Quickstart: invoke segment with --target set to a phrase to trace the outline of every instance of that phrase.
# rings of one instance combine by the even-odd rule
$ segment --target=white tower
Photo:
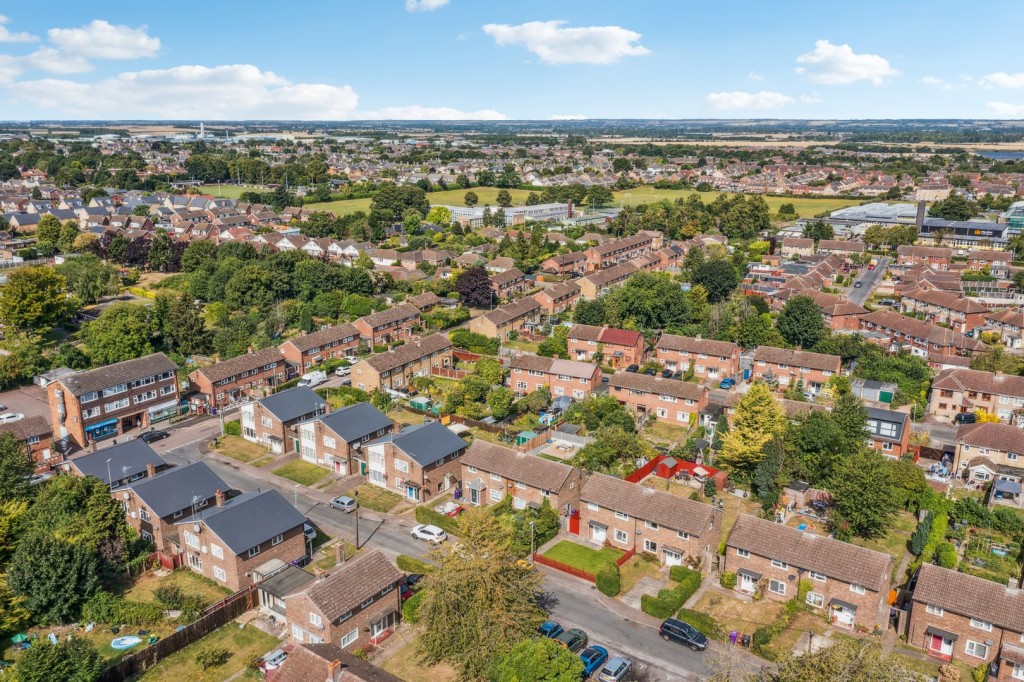
[[[200,127],[199,138],[201,139],[205,139],[205,134],[204,123],[201,122]]]

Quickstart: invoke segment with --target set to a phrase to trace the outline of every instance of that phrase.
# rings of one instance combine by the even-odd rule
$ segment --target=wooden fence
[[[664,455],[659,455],[632,473],[625,477],[625,480],[634,483],[638,483],[652,473],[660,462],[667,457]]]
[[[430,371],[431,375],[448,379],[459,380],[465,379],[470,373],[464,370],[438,367],[432,367]]]
[[[180,630],[169,635],[135,654],[130,655],[103,671],[98,682],[122,682],[143,672],[163,659],[206,636],[215,630],[229,623],[256,606],[257,588],[253,585],[230,596],[206,609],[203,616]]]
[[[596,577],[587,572],[564,563],[553,560],[538,553],[533,554],[534,562],[562,571],[591,582],[596,582]]]

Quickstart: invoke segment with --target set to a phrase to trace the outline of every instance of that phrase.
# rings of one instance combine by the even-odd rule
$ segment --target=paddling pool
[[[120,637],[113,639],[110,646],[114,649],[121,650],[129,649],[141,643],[141,638],[136,636],[128,636],[124,637]]]

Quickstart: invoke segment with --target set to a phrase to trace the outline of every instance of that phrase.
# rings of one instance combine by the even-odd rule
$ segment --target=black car
[[[139,438],[148,444],[169,437],[170,435],[167,431],[159,430],[154,430],[143,433]]]
[[[670,378],[673,376],[673,372],[670,370],[665,369],[661,373],[661,377],[664,378]]]
[[[648,369],[643,372],[646,375],[652,376],[656,376],[657,372],[655,369]]]
[[[694,651],[702,651],[706,649],[708,645],[708,640],[706,636],[685,622],[675,618],[668,618],[662,624],[659,630],[660,636],[667,641],[673,641],[688,647]]]
[[[418,583],[423,579],[424,575],[422,574],[408,574],[405,579],[405,583],[411,587],[415,586]]]
[[[636,373],[639,369],[639,365],[635,364],[628,366],[625,371],[628,372],[632,373]]]
[[[961,424],[972,424],[977,422],[977,415],[973,413],[957,413],[954,418],[954,423]]]

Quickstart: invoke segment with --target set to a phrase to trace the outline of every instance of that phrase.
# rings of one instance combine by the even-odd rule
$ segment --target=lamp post
[[[531,534],[531,549],[530,556],[531,564],[534,564],[535,544],[535,525],[533,521],[529,523]]]
[[[356,500],[356,505],[354,510],[355,532],[355,549],[358,551],[360,543],[359,532],[359,505],[358,498],[359,494],[357,490],[353,494]]]
[[[108,485],[112,490],[113,484],[110,466],[111,458],[107,458],[106,460],[108,475]]]

